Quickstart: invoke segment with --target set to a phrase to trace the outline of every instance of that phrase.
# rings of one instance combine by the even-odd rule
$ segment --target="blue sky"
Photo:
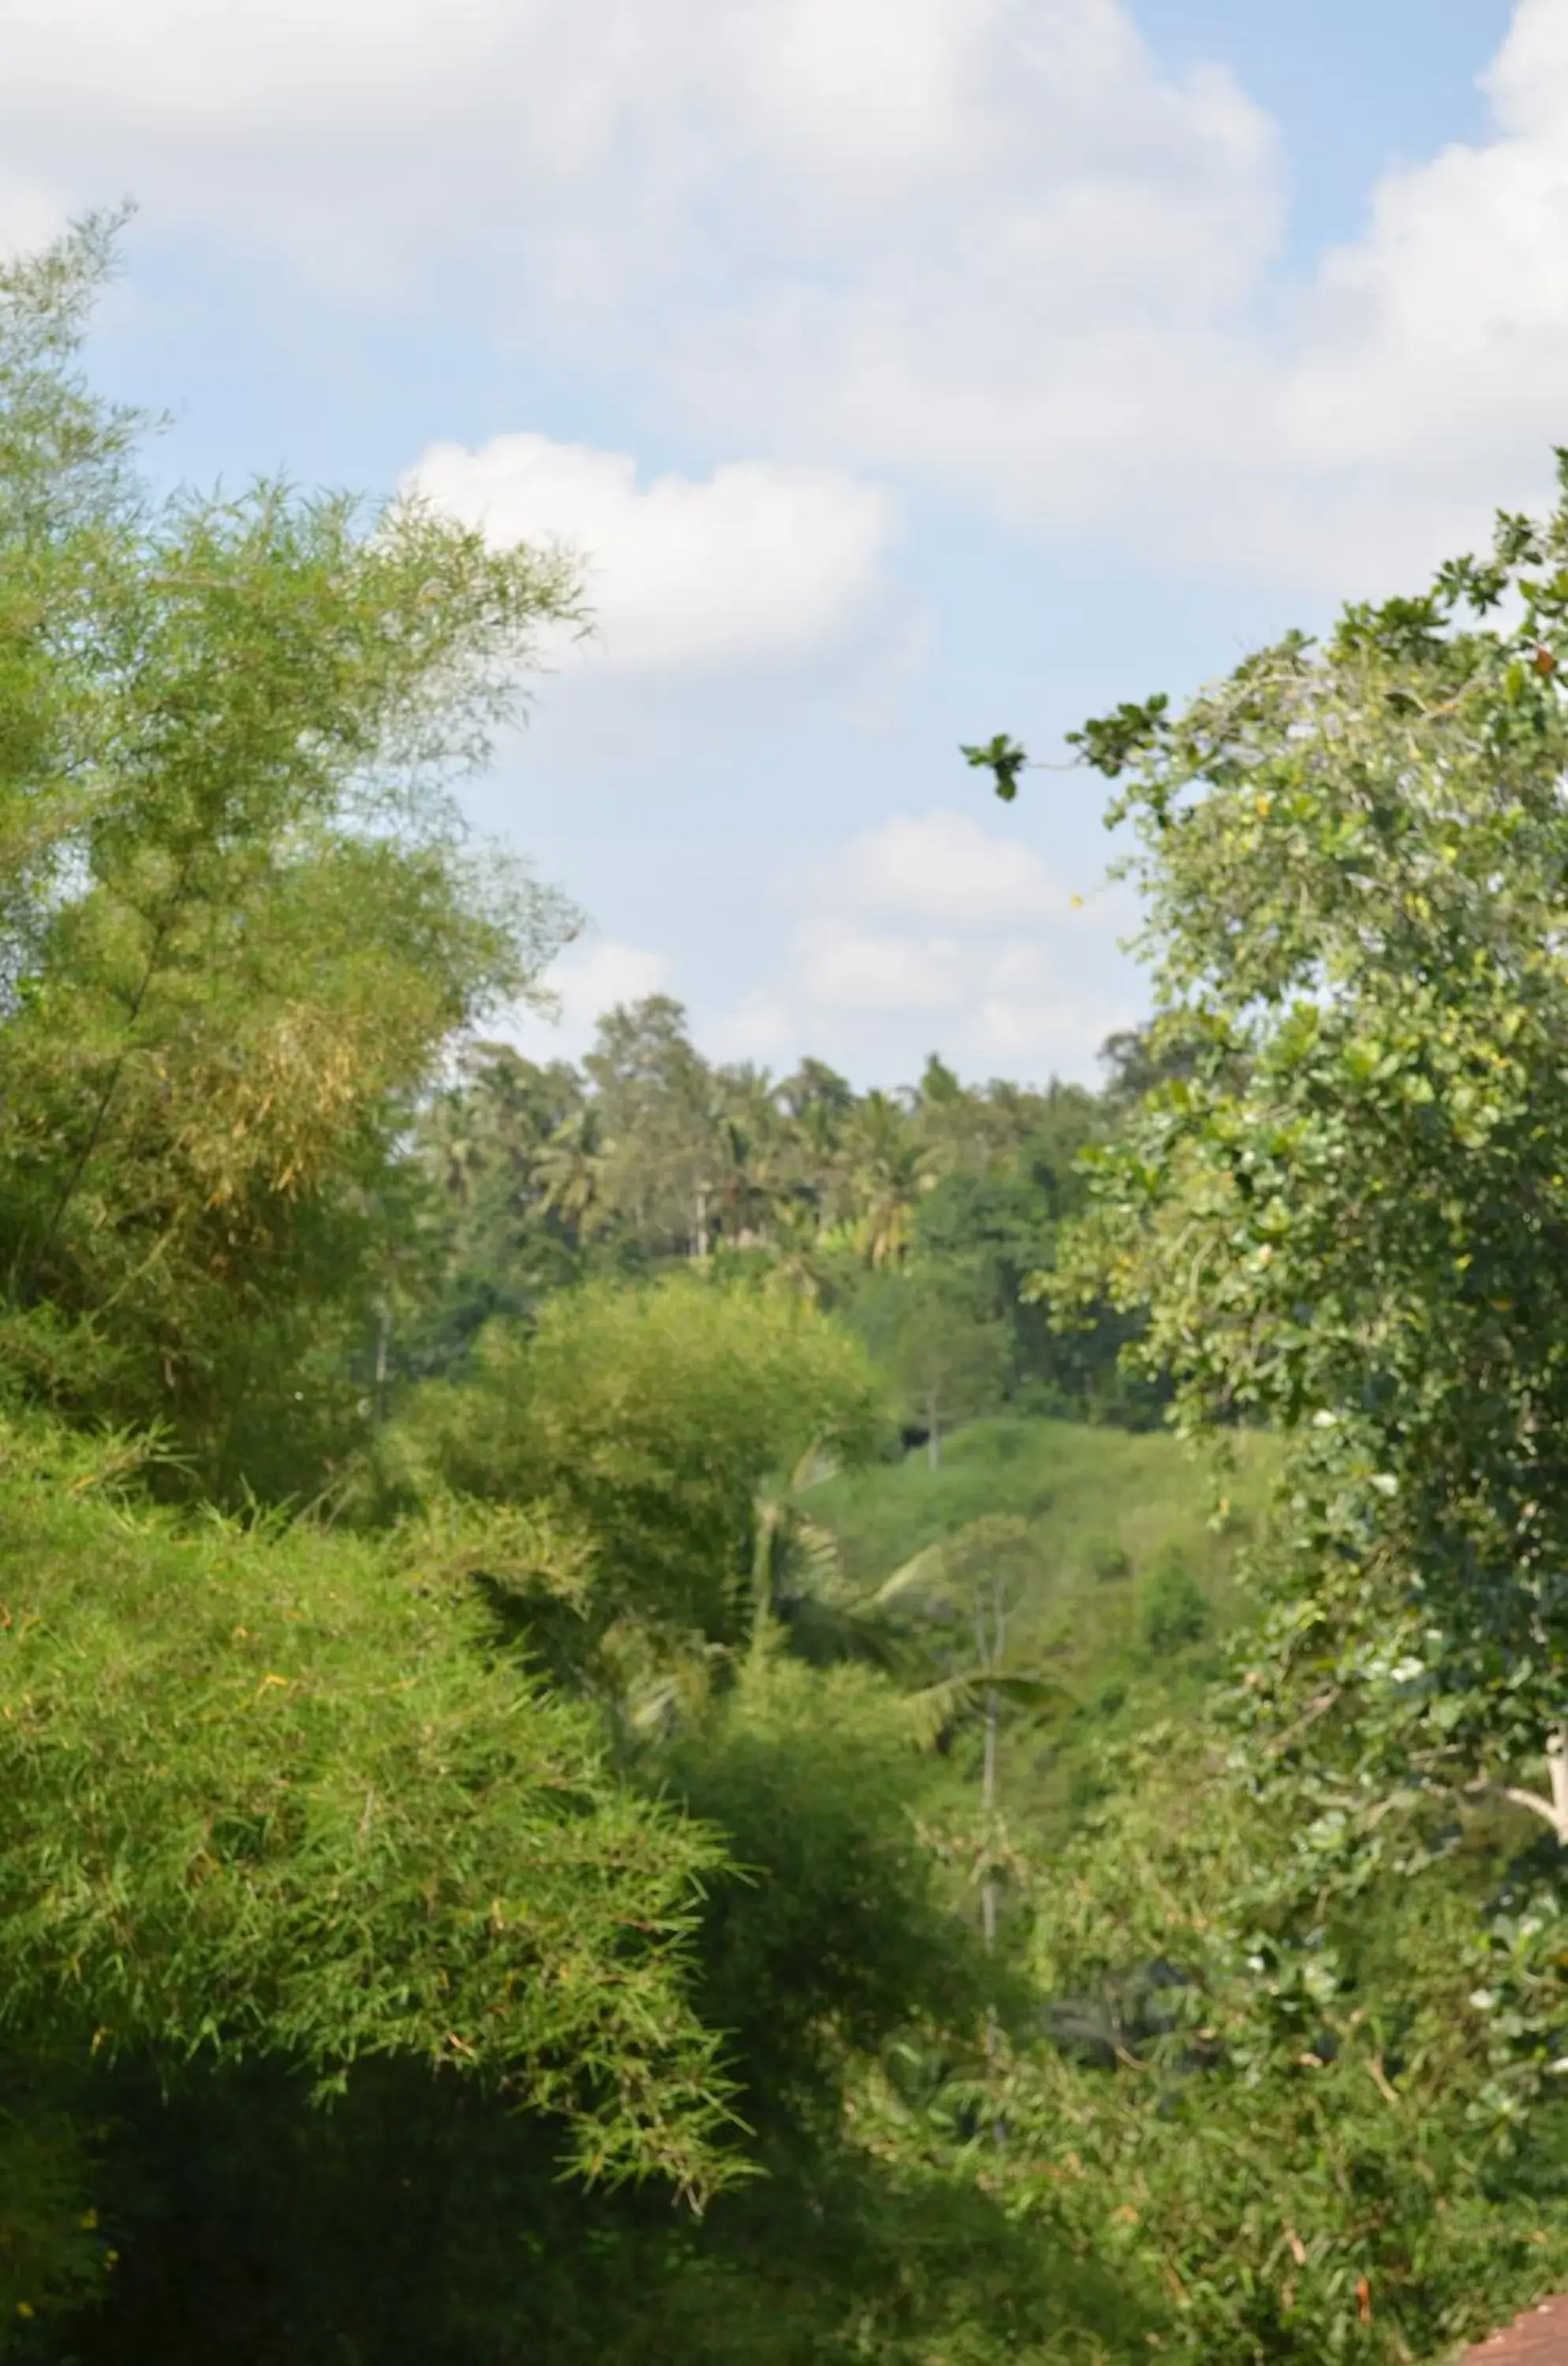
[[[1190,688],[1288,623],[1318,624],[1339,598],[1403,586],[1483,535],[1493,506],[1540,499],[1568,414],[1568,0],[12,0],[0,110],[0,236],[14,245],[129,191],[141,208],[95,342],[104,381],[174,415],[155,467],[201,482],[273,469],[383,493],[411,477],[498,535],[557,534],[587,555],[603,637],[540,682],[533,724],[470,796],[475,825],[527,851],[592,922],[560,966],[563,1025],[523,1039],[575,1052],[606,1000],[661,986],[683,997],[709,1049],[780,1066],[812,1050],[867,1082],[909,1076],[935,1046],[969,1074],[1093,1076],[1097,1043],[1144,1008],[1143,979],[1119,946],[1136,915],[1099,886],[1107,853],[1093,781],[1049,772],[1004,811],[957,759],[956,741],[1007,727],[1045,755],[1086,713],[1155,687]]]

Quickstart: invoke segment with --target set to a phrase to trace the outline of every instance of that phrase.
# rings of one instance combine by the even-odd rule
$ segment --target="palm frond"
[[[906,1695],[906,1705],[919,1745],[929,1748],[955,1725],[984,1711],[989,1695],[1015,1708],[1042,1714],[1054,1707],[1076,1708],[1076,1697],[1055,1679],[1025,1672],[1009,1673],[975,1666],[944,1677]]]

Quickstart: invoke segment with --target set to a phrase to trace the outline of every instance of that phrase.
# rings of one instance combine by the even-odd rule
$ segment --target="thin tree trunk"
[[[988,1823],[996,1807],[999,1706],[997,1689],[990,1687],[986,1696],[982,1797],[983,1810]],[[995,1947],[998,1914],[997,1885],[994,1874],[988,1867],[983,1881],[981,1892],[983,1939],[987,1951]]]
[[[982,1802],[988,1825],[995,1808],[997,1786],[998,1723],[998,1697],[995,1688],[989,1688],[986,1700]],[[995,1949],[998,1925],[998,1886],[994,1873],[987,1865],[981,1893],[983,1944],[988,1953]],[[994,2008],[987,2012],[987,2056],[994,2076],[999,2040],[998,2019]],[[998,2150],[1005,2145],[1006,2124],[999,2112],[992,2124],[992,2142]],[[987,1843],[988,1847],[991,1836],[987,1828]]]
[[[773,1575],[774,1544],[779,1520],[778,1506],[771,1504],[760,1504],[757,1512],[757,1527],[753,1552],[750,1651],[753,1659],[759,1659],[766,1652],[773,1624]]]
[[[1568,1724],[1552,1729],[1546,1741],[1545,1754],[1551,1796],[1518,1786],[1495,1785],[1482,1777],[1469,1786],[1472,1792],[1491,1794],[1534,1813],[1551,1826],[1561,1846],[1568,1848]]]
[[[1551,1788],[1554,1826],[1560,1845],[1568,1846],[1568,1729],[1558,1727],[1548,1739],[1546,1755]]]
[[[994,1837],[992,1828],[998,1786],[999,1695],[994,1684],[986,1688],[982,1777],[982,1802],[987,1853]],[[976,1624],[981,1663],[995,1671],[1000,1668],[1007,1648],[1008,1606],[1002,1579],[998,1575],[992,1583],[988,1634],[984,1604],[976,1603]],[[981,1892],[983,1944],[988,1953],[996,1947],[998,1914],[998,1891],[995,1874],[988,1858]],[[996,2077],[1001,2035],[996,2010],[987,2010],[986,2044],[988,2069]],[[1007,2134],[1006,2119],[999,2112],[992,2122],[992,2144],[999,2151],[1005,2147]]]
[[[375,1419],[378,1425],[385,1424],[388,1411],[391,1335],[391,1318],[389,1307],[384,1301],[378,1312],[378,1320],[373,1403]]]

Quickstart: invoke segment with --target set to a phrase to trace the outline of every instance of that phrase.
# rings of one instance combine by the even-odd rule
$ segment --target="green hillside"
[[[1254,1433],[1235,1439],[1235,1468],[1221,1476],[1167,1432],[1141,1433],[1050,1419],[997,1418],[973,1423],[954,1436],[934,1471],[923,1453],[824,1482],[812,1495],[813,1514],[836,1535],[849,1577],[869,1592],[918,1553],[998,1514],[1027,1524],[1027,1548],[1019,1554],[1011,1628],[1017,1658],[1049,1671],[1069,1698],[1058,1710],[1011,1730],[1007,1742],[1014,1805],[1056,1824],[1082,1788],[1089,1747],[1190,1702],[1217,1671],[1219,1639],[1247,1610],[1236,1565],[1263,1508],[1274,1458],[1272,1441]]]

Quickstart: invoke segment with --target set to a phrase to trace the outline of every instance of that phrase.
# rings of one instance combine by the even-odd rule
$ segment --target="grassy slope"
[[[1091,1745],[1163,1714],[1179,1714],[1218,1671],[1216,1640],[1245,1610],[1235,1579],[1235,1561],[1263,1505],[1272,1460],[1267,1438],[1239,1437],[1236,1466],[1221,1484],[1169,1435],[1128,1432],[1050,1420],[997,1419],[974,1424],[953,1437],[941,1469],[932,1472],[919,1451],[893,1465],[829,1482],[813,1494],[812,1512],[837,1534],[851,1575],[869,1588],[917,1551],[985,1515],[1006,1514],[1027,1521],[1036,1559],[1021,1587],[1015,1617],[1017,1662],[1048,1666],[1077,1704],[1076,1709],[1010,1732],[1002,1768],[1011,1807],[1058,1829],[1083,1789]],[[1151,1609],[1173,1566],[1188,1572],[1207,1605],[1207,1634],[1184,1645],[1156,1647],[1148,1640]],[[1214,1521],[1222,1493],[1230,1508]]]

